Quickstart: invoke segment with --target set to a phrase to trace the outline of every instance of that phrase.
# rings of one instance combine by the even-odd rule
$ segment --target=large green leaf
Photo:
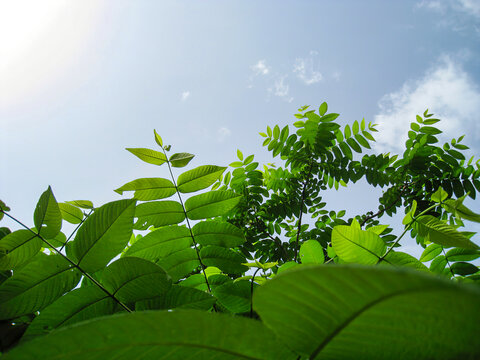
[[[381,267],[335,266],[319,266],[313,267],[301,267],[277,276],[255,291],[253,300],[254,308],[267,326],[271,328],[282,342],[299,353],[312,359],[473,359],[480,357],[480,343],[477,338],[480,327],[480,290],[418,272]]]
[[[39,254],[34,260],[15,272],[13,276],[4,281],[0,286],[0,320],[14,318],[40,310],[50,304],[67,291],[71,289],[77,284],[80,279],[80,274],[72,265],[59,255],[51,255]]]
[[[478,259],[480,256],[480,251],[478,250],[467,249],[459,248],[455,248],[450,250],[446,253],[446,257],[448,261],[470,261]]]
[[[164,227],[150,232],[132,245],[125,253],[124,256],[133,256],[146,259],[155,262],[175,252],[188,248],[192,245],[192,240],[190,232],[186,227],[174,225],[172,226]]]
[[[161,311],[139,312],[110,316],[106,318],[96,319],[51,333],[45,336],[25,343],[2,356],[5,360],[44,359],[63,359],[74,360],[97,359],[107,360],[156,359],[183,360],[187,359],[204,360],[218,359],[224,360],[243,359],[274,360],[295,359],[294,355],[281,344],[261,322],[251,319],[193,310],[171,312]]]
[[[80,287],[72,291],[61,297],[40,312],[40,316],[35,317],[22,338],[22,341],[27,341],[37,336],[45,335],[55,329],[82,321],[101,316],[114,313],[116,303],[109,295],[96,286]]]
[[[302,264],[321,264],[325,262],[323,249],[321,245],[318,241],[314,240],[308,240],[301,245],[299,253]]]
[[[174,185],[170,180],[162,178],[140,178],[127,183],[114,191],[122,195],[124,191],[135,191],[134,196],[136,199],[144,201],[161,199],[169,197],[175,193],[176,189]]]
[[[348,262],[366,264],[375,264],[384,253],[386,249],[386,245],[380,237],[372,231],[365,231],[353,226],[340,225],[333,228],[331,239],[332,239],[332,246],[335,252],[343,261]]]
[[[68,203],[59,203],[58,205],[63,219],[73,224],[80,224],[84,216],[82,211],[77,207]]]
[[[135,212],[135,215],[138,219],[133,228],[143,230],[151,226],[159,227],[173,224],[177,224],[183,221],[185,217],[184,209],[180,203],[175,201],[154,201],[150,202],[144,203],[138,205]]]
[[[179,192],[185,193],[194,192],[208,187],[218,180],[222,173],[225,171],[226,167],[222,167],[211,165],[204,165],[182,173],[178,178],[177,184]]]
[[[442,253],[443,247],[437,244],[432,243],[423,252],[420,258],[421,263],[422,262],[432,261],[435,257]]]
[[[232,250],[217,246],[207,246],[202,248],[200,252],[200,256],[204,265],[208,266],[212,266],[216,267],[220,269],[224,272],[230,274],[235,274],[240,275],[247,271],[248,271],[248,267],[241,264],[246,262],[245,257],[241,254]]]
[[[212,295],[197,289],[185,286],[173,285],[168,292],[161,296],[152,299],[140,301],[136,303],[136,310],[149,310],[174,309],[190,309],[207,310],[211,309],[216,300]]]
[[[187,248],[173,253],[157,262],[171,277],[174,282],[179,280],[189,274],[194,270],[200,266],[200,263],[197,256],[195,249]]]
[[[382,261],[382,264],[389,264],[395,266],[409,267],[417,270],[428,271],[428,268],[417,259],[411,255],[403,252],[390,251],[384,258]]]
[[[418,218],[413,225],[413,227],[424,239],[436,244],[438,244],[447,247],[458,247],[468,249],[479,249],[479,247],[475,244],[465,235],[431,215],[425,215]]]
[[[126,151],[127,150],[145,162],[156,165],[161,165],[167,161],[166,157],[163,153],[149,149],[143,148],[126,148]]]
[[[467,208],[463,203],[464,198],[456,200],[449,199],[445,201],[442,205],[446,210],[453,214],[457,217],[463,219],[479,223],[480,221],[480,215]]]
[[[227,222],[213,221],[203,221],[198,223],[193,227],[192,231],[195,238],[196,242],[204,246],[210,245],[223,246],[221,247],[232,248],[240,245],[245,242],[243,231],[237,227]]]
[[[127,244],[131,236],[133,228],[133,219],[135,211],[135,200],[131,199],[127,199],[108,203],[100,207],[91,215],[90,215],[79,229],[76,235],[75,240],[68,244],[71,254],[75,257],[82,269],[88,272],[95,272],[107,265],[109,261],[121,252]]]
[[[228,310],[234,313],[244,313],[249,312],[251,307],[251,303],[252,285],[250,281],[240,280],[241,281],[229,282],[224,284],[213,288],[212,292],[217,298],[221,305],[225,307]]]
[[[40,235],[46,239],[54,238],[60,231],[62,226],[62,218],[60,210],[56,200],[54,196],[50,186],[49,186],[47,190],[42,194],[36,206],[34,213],[34,224]]]
[[[21,229],[9,234],[0,239],[0,270],[10,270],[22,265],[34,256],[39,252],[43,244],[42,240],[29,230],[25,230]]]
[[[192,220],[197,220],[224,215],[238,204],[241,198],[242,197],[231,191],[222,191],[212,191],[194,196],[187,199],[185,203],[185,209],[186,209],[188,218]]]
[[[135,257],[122,257],[111,264],[101,273],[101,282],[105,288],[121,301],[128,303],[155,297],[163,294],[168,291],[172,283],[171,279],[166,273],[164,269],[154,263],[147,260]]]
[[[185,153],[175,153],[169,159],[172,165],[172,167],[176,167],[178,168],[186,166],[193,158],[194,156],[193,154]]]

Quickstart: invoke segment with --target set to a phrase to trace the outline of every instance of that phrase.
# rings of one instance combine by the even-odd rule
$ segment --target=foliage
[[[480,257],[479,247],[471,240],[474,233],[462,230],[464,220],[480,222],[480,216],[463,205],[467,195],[474,199],[480,188],[480,164],[465,159],[462,137],[438,147],[436,122],[427,111],[412,123],[403,155],[363,153],[371,147],[377,127],[362,120],[342,127],[324,102],[316,112],[303,106],[296,115],[295,134],[287,127],[266,127],[264,144],[281,165],[260,165],[239,150],[230,170],[217,165],[201,165],[174,176],[174,168],[185,168],[195,156],[185,152],[173,154],[155,130],[154,138],[161,151],[137,147],[126,149],[144,162],[168,168],[169,178],[142,178],[131,181],[116,189],[116,193],[133,192],[133,197],[95,207],[89,200],[77,200],[58,203],[50,186],[40,197],[34,213],[34,227],[26,226],[10,214],[10,209],[0,200],[0,217],[10,217],[23,228],[13,231],[0,227],[0,344],[4,359],[54,358],[75,359],[93,358],[250,359],[349,358],[354,359],[477,358],[480,354],[476,333],[480,330],[479,268],[473,263]],[[321,192],[364,179],[372,186],[384,189],[377,211],[345,219],[346,211],[328,211]],[[405,210],[403,234],[396,235],[390,226],[379,223],[383,215],[394,216],[402,206]],[[420,260],[400,250],[401,241],[408,233],[424,250]],[[64,220],[77,226],[68,237],[61,231]]]

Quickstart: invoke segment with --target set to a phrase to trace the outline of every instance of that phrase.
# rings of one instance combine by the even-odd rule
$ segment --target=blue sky
[[[89,198],[97,205],[120,198],[112,189],[139,177],[167,176],[165,169],[142,163],[126,151],[125,147],[155,147],[153,132],[154,127],[176,151],[197,154],[192,166],[207,164],[226,165],[234,160],[237,147],[247,154],[255,153],[260,162],[271,162],[258,133],[270,125],[293,124],[295,110],[306,103],[316,107],[326,100],[330,111],[341,113],[340,122],[349,123],[363,118],[379,124],[377,151],[401,151],[410,120],[427,108],[443,120],[440,126],[446,133],[445,140],[466,133],[465,143],[471,145],[474,154],[480,153],[480,0],[406,1],[128,1],[0,1],[0,198],[12,208],[12,214],[32,225],[33,210],[40,194],[51,184],[58,201]],[[331,209],[347,209],[350,216],[376,208],[379,191],[368,190],[361,183],[348,190],[326,194]]]

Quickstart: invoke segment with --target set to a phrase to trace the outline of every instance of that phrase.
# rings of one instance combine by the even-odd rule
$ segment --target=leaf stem
[[[253,299],[254,281],[255,277],[259,270],[261,270],[261,268],[257,268],[257,269],[254,273],[251,280],[251,285],[250,308],[250,318],[254,317],[253,316]]]
[[[313,163],[311,160],[308,172],[305,179],[303,183],[302,196],[300,206],[300,211],[298,219],[297,228],[297,232],[295,249],[294,262],[297,262],[299,247],[299,240],[302,222],[303,208],[306,196],[306,191],[313,165]]]
[[[0,209],[1,212],[8,217],[16,222],[39,238],[59,255],[61,256],[74,267],[80,271],[82,275],[89,279],[92,283],[98,287],[117,303],[124,309],[128,312],[133,312],[130,308],[118,299],[111,293],[107,289],[84,270],[77,264],[67,256],[53,246],[50,242],[21,222],[12,216]]]
[[[79,228],[86,220],[92,213],[94,210],[95,209],[91,209],[89,213],[87,214],[85,218],[81,220],[81,221],[77,226],[66,240],[64,244],[61,246],[60,251],[62,251],[66,245]]]

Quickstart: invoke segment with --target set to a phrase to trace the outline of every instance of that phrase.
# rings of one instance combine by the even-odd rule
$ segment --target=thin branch
[[[303,208],[306,196],[306,191],[309,179],[313,165],[313,162],[310,162],[310,164],[309,169],[304,182],[303,183],[302,197],[300,207],[300,211],[298,219],[297,228],[296,247],[295,249],[294,262],[297,262],[298,253],[299,249],[299,240],[302,222]]]
[[[256,275],[261,268],[258,268],[254,273],[251,280],[251,285],[250,308],[250,318],[254,317],[253,316],[253,300],[252,302],[253,297],[254,281]]]
[[[77,226],[66,240],[64,244],[61,246],[60,251],[62,251],[66,245],[79,228],[86,220],[92,213],[94,210],[95,209],[91,209],[89,213],[85,216]]]
[[[1,212],[35,235],[35,236],[39,238],[59,255],[61,256],[74,267],[79,270],[82,274],[84,276],[87,278],[104,292],[124,309],[128,312],[133,312],[130,308],[118,299],[89,274],[84,270],[77,264],[57,249],[48,241],[39,234],[35,232],[27,226],[12,216],[0,209]]]
[[[452,276],[452,278],[456,278],[456,277],[451,267],[450,262],[449,262],[443,246],[442,245],[442,250],[443,254],[445,257],[446,262]]]

